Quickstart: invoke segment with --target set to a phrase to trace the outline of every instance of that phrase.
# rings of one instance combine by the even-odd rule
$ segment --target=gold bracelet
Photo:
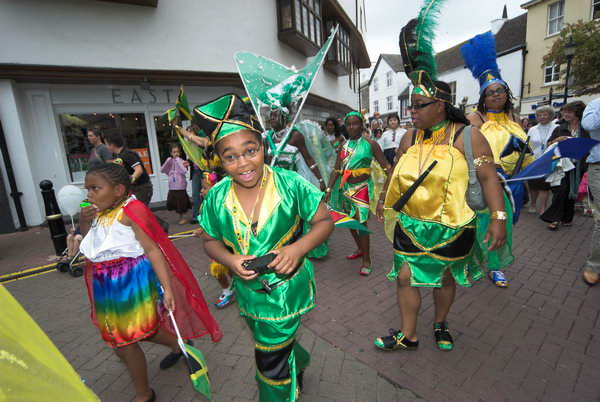
[[[495,211],[491,213],[490,216],[492,220],[497,220],[506,221],[507,219],[507,215],[505,211]]]
[[[480,167],[482,164],[486,163],[493,164],[495,163],[493,157],[486,155],[484,155],[474,159],[473,163],[476,168]]]

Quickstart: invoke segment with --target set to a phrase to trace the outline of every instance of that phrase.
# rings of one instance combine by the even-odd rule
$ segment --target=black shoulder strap
[[[453,146],[455,144],[458,138],[467,126],[465,125],[462,126],[462,127],[458,129],[454,136],[453,142]]]
[[[412,130],[411,146],[415,144],[416,139],[417,131],[414,127]]]

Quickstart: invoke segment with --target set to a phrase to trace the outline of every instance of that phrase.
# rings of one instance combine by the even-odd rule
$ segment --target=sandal
[[[364,267],[364,266],[360,269],[359,274],[362,276],[369,276],[372,270],[372,265],[368,266],[370,267]]]
[[[360,251],[355,251],[354,253],[346,256],[347,259],[349,260],[353,260],[358,258],[362,256],[364,254]]]
[[[557,230],[559,226],[559,222],[553,222],[548,225],[548,229],[553,231]]]
[[[489,277],[496,286],[502,288],[507,288],[508,284],[507,280],[502,271],[490,271],[489,273]]]
[[[389,351],[402,349],[411,350],[417,350],[419,342],[418,341],[412,341],[408,340],[402,332],[390,328],[390,335],[376,338],[374,342],[375,346],[380,349]]]
[[[434,323],[434,334],[437,346],[440,350],[445,351],[451,351],[453,348],[453,341],[452,337],[448,331],[448,323],[444,321],[445,322]]]

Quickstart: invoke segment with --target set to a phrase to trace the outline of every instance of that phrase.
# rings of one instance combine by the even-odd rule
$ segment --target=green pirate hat
[[[209,137],[212,143],[216,145],[219,141],[227,136],[243,130],[248,130],[261,133],[262,129],[250,106],[246,103],[236,94],[228,94],[216,99],[194,108],[193,122],[199,126]]]
[[[277,62],[263,56],[248,52],[239,52],[235,54],[235,61],[244,86],[261,124],[266,128],[271,111],[278,111],[284,114],[290,122],[294,123],[308,95],[321,66],[338,30],[336,26],[323,46],[309,64],[300,70],[293,66],[289,68]]]

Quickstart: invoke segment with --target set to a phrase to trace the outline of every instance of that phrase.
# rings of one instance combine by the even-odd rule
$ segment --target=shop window
[[[59,114],[59,118],[71,182],[84,182],[86,172],[89,170],[88,162],[93,147],[87,139],[87,128],[96,128],[104,135],[115,133],[120,133],[124,138],[126,146],[139,154],[148,173],[153,174],[149,148],[148,137],[145,118],[143,113],[125,113],[121,114],[103,113],[93,113],[89,114]]]
[[[548,7],[548,35],[558,34],[563,28],[564,4],[564,0],[563,0],[550,4]]]
[[[592,5],[592,19],[596,19],[600,18],[600,0],[593,0]]]

